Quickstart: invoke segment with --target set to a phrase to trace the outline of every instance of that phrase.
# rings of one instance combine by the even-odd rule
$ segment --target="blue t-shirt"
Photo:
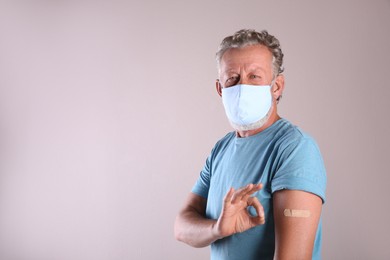
[[[251,183],[263,183],[263,188],[255,194],[264,208],[266,220],[265,224],[253,228],[216,241],[211,246],[211,259],[219,260],[224,259],[243,259],[247,260],[256,259],[273,259],[275,246],[275,236],[272,197],[273,193],[283,189],[300,190],[316,194],[325,202],[326,174],[324,164],[318,146],[312,138],[285,119],[280,119],[262,132],[246,138],[238,138],[233,131],[217,142],[208,158],[199,178],[191,191],[207,199],[206,217],[212,219],[218,219],[222,209],[222,201],[230,187],[239,188]],[[313,259],[320,259],[321,241],[321,220],[317,230],[313,253]]]

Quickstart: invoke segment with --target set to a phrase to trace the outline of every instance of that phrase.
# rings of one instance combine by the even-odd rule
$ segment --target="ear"
[[[281,74],[277,76],[274,84],[272,88],[272,94],[274,99],[277,100],[282,96],[284,89],[285,82],[284,80],[284,76],[285,75]]]
[[[222,96],[222,87],[218,79],[216,81],[216,88],[217,92],[221,98]]]

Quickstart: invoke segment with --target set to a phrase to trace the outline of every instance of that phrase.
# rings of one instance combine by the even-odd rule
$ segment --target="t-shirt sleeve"
[[[209,189],[210,185],[210,177],[211,171],[210,173],[211,165],[211,154],[207,159],[205,164],[202,170],[198,179],[192,189],[192,192],[196,194],[205,198],[209,197],[208,196]]]
[[[315,194],[321,198],[324,204],[325,201],[326,179],[326,172],[321,154],[317,145],[311,137],[307,136],[302,136],[296,138],[287,144],[282,150],[280,154],[280,158],[278,160],[278,165],[271,184],[271,189],[272,193],[283,189],[296,190],[301,190]]]

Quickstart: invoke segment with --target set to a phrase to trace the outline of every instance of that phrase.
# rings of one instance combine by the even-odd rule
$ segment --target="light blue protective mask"
[[[260,86],[256,85],[245,85],[242,84],[222,89],[222,99],[226,114],[231,123],[240,126],[247,126],[257,122],[265,117],[270,109],[272,105],[271,86],[269,85]]]

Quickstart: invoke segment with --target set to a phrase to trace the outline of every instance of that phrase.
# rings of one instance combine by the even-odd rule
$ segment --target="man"
[[[242,260],[259,259],[320,259],[321,227],[321,209],[325,199],[326,174],[321,155],[314,140],[288,121],[280,117],[277,112],[277,105],[284,91],[283,54],[278,40],[266,31],[240,30],[233,35],[225,38],[222,42],[216,56],[218,66],[219,78],[216,83],[216,90],[221,97],[228,118],[235,131],[220,139],[211,152],[201,173],[175,223],[175,235],[177,239],[195,247],[211,246],[211,259],[238,259]]]

